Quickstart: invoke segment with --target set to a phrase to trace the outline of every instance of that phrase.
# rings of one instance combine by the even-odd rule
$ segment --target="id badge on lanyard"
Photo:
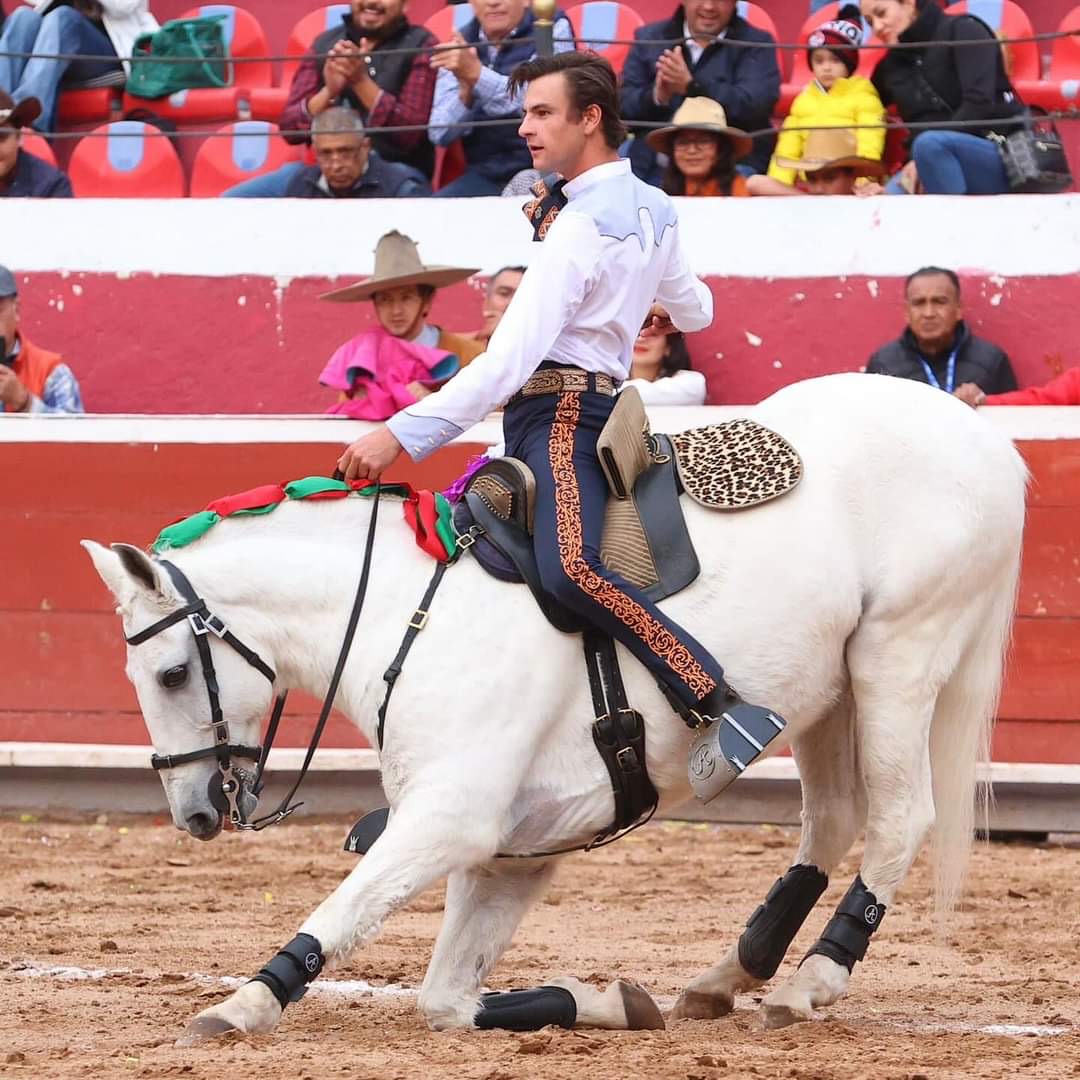
[[[946,385],[942,387],[931,366],[926,359],[920,356],[920,360],[927,378],[928,383],[935,388],[944,390],[951,395],[955,389],[956,363],[959,349],[955,348],[950,354],[947,364]]]

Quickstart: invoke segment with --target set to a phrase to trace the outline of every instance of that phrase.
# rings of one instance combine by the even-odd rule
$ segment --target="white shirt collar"
[[[616,161],[602,163],[587,170],[572,180],[567,182],[563,190],[568,198],[573,198],[595,184],[630,172],[630,163],[628,159],[620,159]]]

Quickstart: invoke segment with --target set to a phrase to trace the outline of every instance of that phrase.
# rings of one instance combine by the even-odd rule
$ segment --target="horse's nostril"
[[[216,835],[220,827],[220,816],[215,813],[197,813],[189,816],[186,820],[186,827],[191,835],[200,839],[209,839]]]

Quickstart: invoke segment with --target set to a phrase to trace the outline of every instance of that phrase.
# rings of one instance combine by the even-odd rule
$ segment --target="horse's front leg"
[[[191,1022],[177,1045],[190,1045],[234,1029],[248,1033],[268,1033],[276,1027],[286,1004],[299,998],[326,964],[345,960],[355,947],[376,935],[386,917],[420,892],[453,871],[488,861],[497,849],[499,816],[489,801],[481,814],[476,806],[463,807],[460,789],[453,793],[425,791],[420,784],[394,810],[385,831],[351,873],[303,924],[298,935],[262,969],[252,981],[242,986],[226,1000],[201,1012]],[[447,808],[456,804],[463,813],[451,814]]]

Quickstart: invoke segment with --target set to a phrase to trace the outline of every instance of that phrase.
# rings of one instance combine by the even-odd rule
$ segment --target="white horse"
[[[718,657],[738,692],[783,714],[801,779],[805,810],[796,864],[830,873],[865,825],[861,880],[882,910],[891,904],[931,825],[935,825],[938,900],[947,907],[957,896],[973,831],[976,761],[986,752],[1016,597],[1027,471],[1011,444],[959,401],[925,386],[887,377],[841,374],[791,385],[748,413],[789,439],[804,457],[805,479],[791,494],[746,513],[723,514],[684,503],[702,565],[700,580],[663,606]],[[444,921],[419,996],[419,1009],[435,1029],[473,1027],[485,981],[525,913],[549,882],[557,859],[494,859],[497,852],[534,852],[586,841],[612,821],[614,803],[608,776],[590,738],[592,709],[578,638],[553,631],[524,587],[500,584],[466,556],[449,571],[397,686],[380,766],[392,813],[386,830],[357,866],[302,924],[332,964],[374,936],[388,915],[440,879],[448,878]],[[270,517],[229,518],[174,558],[212,610],[277,671],[278,685],[324,694],[345,625],[371,510],[367,499],[281,505]],[[433,568],[393,506],[383,504],[365,613],[337,700],[373,746],[382,678]],[[183,622],[129,651],[127,667],[157,753],[180,754],[207,745],[208,705],[192,635]],[[763,969],[737,948],[686,987],[674,1016],[715,1017],[732,1010],[735,994],[757,988],[774,972],[815,895],[787,896],[749,944],[775,956]],[[648,768],[664,808],[687,798],[686,754],[691,735],[641,666],[621,652],[628,697],[646,718]],[[135,634],[182,604],[162,569],[135,547],[84,544],[118,602],[126,634]],[[764,1020],[771,1027],[807,1018],[845,993],[851,966],[818,953],[763,1000]],[[232,740],[255,745],[272,692],[269,682],[221,642],[211,643]],[[645,990],[620,981],[602,992],[568,977],[549,981],[572,991],[579,1023],[624,1029],[663,1023]],[[161,773],[176,827],[210,840],[222,825],[206,791],[216,766],[211,757]],[[230,1029],[268,1033],[283,1011],[265,984],[250,981],[188,1027],[195,1037]]]

